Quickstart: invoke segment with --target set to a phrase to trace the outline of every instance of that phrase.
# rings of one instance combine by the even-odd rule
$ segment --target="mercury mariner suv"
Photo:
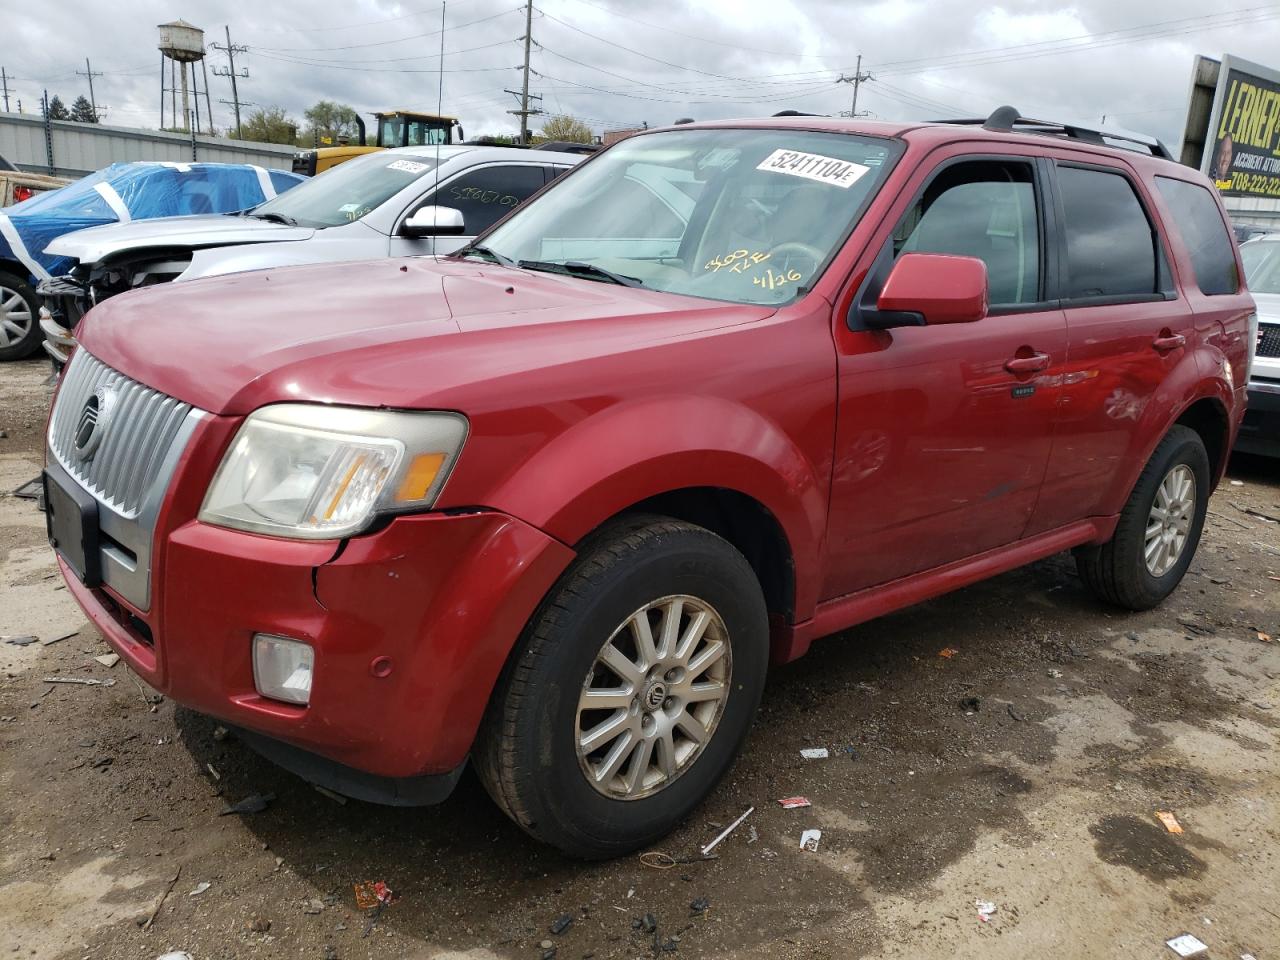
[[[984,122],[896,123],[796,117],[686,125],[634,136],[585,161],[454,255],[264,270],[121,294],[86,315],[49,421],[46,480],[49,532],[71,592],[127,664],[175,701],[241,730],[247,743],[309,780],[352,797],[404,805],[442,801],[469,761],[499,805],[530,834],[580,857],[615,856],[660,838],[707,796],[741,749],[770,667],[802,656],[815,638],[1058,552],[1074,549],[1081,580],[1110,605],[1139,610],[1161,602],[1185,574],[1244,410],[1256,319],[1220,202],[1205,177],[1173,162],[1158,141],[1024,119],[1003,107]],[[457,217],[437,207],[417,219],[447,230]]]

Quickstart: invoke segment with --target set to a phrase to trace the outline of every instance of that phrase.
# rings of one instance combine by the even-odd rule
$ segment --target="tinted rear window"
[[[1179,234],[1190,253],[1196,282],[1202,293],[1209,295],[1235,294],[1239,289],[1239,279],[1232,241],[1214,198],[1206,187],[1166,177],[1156,177],[1158,188],[1172,212]]]
[[[1068,298],[1147,296],[1157,293],[1157,262],[1155,241],[1150,224],[1130,182],[1120,174],[1070,167],[1058,167],[1057,175],[1063,204],[1068,267],[1065,292]]]

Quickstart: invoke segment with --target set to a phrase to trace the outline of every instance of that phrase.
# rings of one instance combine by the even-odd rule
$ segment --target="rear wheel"
[[[38,321],[39,297],[35,290],[26,280],[11,273],[0,272],[0,361],[18,360],[33,355],[38,349],[43,336]]]
[[[526,832],[575,856],[600,858],[625,854],[666,834],[709,793],[737,754],[757,707],[767,669],[767,616],[761,589],[747,561],[731,545],[702,527],[648,516],[607,531],[589,543],[533,619],[494,694],[475,752],[477,770],[493,798]]]
[[[1158,604],[1174,590],[1189,567],[1200,538],[1207,509],[1210,483],[1210,464],[1201,436],[1186,426],[1175,425],[1157,446],[1124,507],[1112,539],[1103,545],[1078,548],[1076,554],[1077,568],[1083,580],[1098,596],[1116,605],[1134,610],[1146,610]]]

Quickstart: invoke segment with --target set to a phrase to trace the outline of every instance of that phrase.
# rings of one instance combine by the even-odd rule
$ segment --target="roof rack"
[[[1096,128],[1075,123],[1047,121],[1023,117],[1016,108],[1007,105],[996,108],[987,118],[962,118],[937,121],[952,124],[979,125],[988,130],[1002,132],[1028,132],[1079,140],[1083,142],[1106,146],[1108,140],[1116,140],[1137,145],[1149,151],[1153,156],[1169,160],[1174,159],[1166,146],[1159,139],[1143,134],[1114,128]]]

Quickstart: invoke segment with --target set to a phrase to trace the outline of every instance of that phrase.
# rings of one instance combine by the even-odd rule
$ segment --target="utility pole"
[[[214,66],[214,75],[229,77],[231,82],[234,109],[236,122],[236,138],[241,139],[242,128],[241,123],[241,104],[238,96],[237,77],[248,78],[250,73],[244,67],[237,73],[234,61],[234,54],[247,52],[247,47],[235,45],[230,41],[229,26],[225,26],[226,46],[215,43],[210,45],[214,49],[225,51],[228,58],[228,68],[222,69]]]
[[[77,75],[87,77],[89,89],[91,106],[96,119],[97,116],[96,98],[94,94],[93,79],[95,76],[100,77],[104,75],[100,72],[95,73],[91,68],[89,59],[87,57],[85,61],[86,67],[86,72],[75,71]]]
[[[529,103],[531,99],[541,102],[542,97],[538,95],[530,96],[529,91],[530,61],[532,40],[531,29],[533,6],[532,0],[526,0],[526,32],[524,38],[524,55],[522,88],[520,93],[510,90],[503,91],[519,97],[520,101],[520,109],[507,112],[521,117],[521,131],[520,142],[523,146],[528,144],[530,133],[528,119],[530,115],[541,114],[541,108],[530,109]]]
[[[860,85],[865,82],[874,78],[870,72],[862,72],[861,67],[862,54],[858,54],[854,75],[849,77],[842,74],[836,82],[849,83],[853,86],[851,109],[848,115],[851,119],[870,114],[866,111],[859,113],[857,107],[858,94]]]
[[[0,85],[3,89],[4,112],[9,112],[9,93],[7,83],[7,74],[4,68],[0,66]]]

